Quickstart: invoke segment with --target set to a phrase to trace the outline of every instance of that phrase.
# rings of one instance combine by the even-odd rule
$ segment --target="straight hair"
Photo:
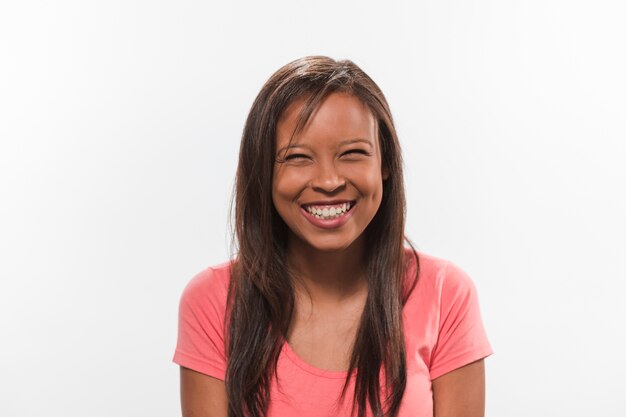
[[[380,208],[364,231],[366,244],[365,264],[368,292],[350,358],[348,373],[340,397],[344,399],[350,378],[355,375],[352,409],[360,417],[364,417],[368,406],[375,417],[397,416],[406,385],[407,366],[402,321],[402,308],[416,284],[419,271],[419,258],[410,241],[404,236],[405,216],[405,197],[400,146],[389,107],[383,93],[370,77],[350,60],[337,61],[323,56],[309,56],[294,61],[282,67],[268,79],[252,104],[242,134],[235,185],[234,233],[238,252],[233,265],[228,297],[226,321],[227,335],[225,340],[227,355],[226,384],[229,417],[265,417],[270,403],[270,383],[277,374],[277,363],[294,311],[294,286],[287,264],[286,253],[288,228],[274,207],[272,199],[272,184],[276,147],[276,126],[283,112],[297,99],[306,99],[298,120],[296,131],[303,129],[313,113],[329,94],[338,92],[352,95],[366,105],[377,121],[382,163],[390,175],[383,182],[383,194]],[[409,245],[416,264],[416,275],[407,280],[405,275],[410,257],[405,256],[404,241]]]

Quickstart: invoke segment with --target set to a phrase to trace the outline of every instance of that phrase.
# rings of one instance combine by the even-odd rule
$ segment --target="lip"
[[[356,205],[355,201],[351,200],[331,200],[333,201],[315,202],[305,204],[307,205],[332,205],[346,203],[350,202],[351,206],[350,210],[342,216],[332,219],[319,219],[310,214],[304,207],[306,205],[301,205],[301,211],[304,217],[313,225],[320,228],[325,229],[333,229],[338,228],[345,224],[352,216],[354,209]]]

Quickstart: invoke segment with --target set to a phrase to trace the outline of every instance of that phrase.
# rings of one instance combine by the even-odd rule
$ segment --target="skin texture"
[[[376,122],[368,108],[356,98],[347,94],[333,93],[326,98],[312,116],[304,130],[292,137],[302,105],[302,100],[296,101],[284,113],[277,125],[277,156],[274,171],[272,195],[276,209],[291,231],[289,245],[301,252],[321,251],[326,252],[346,249],[362,236],[363,232],[379,208],[382,196],[382,185],[383,177]],[[302,215],[301,204],[330,200],[356,201],[351,219],[339,228],[323,229],[312,224]]]
[[[181,366],[180,369],[180,390],[182,414],[183,417],[227,417],[227,397],[224,381],[192,370]]]
[[[297,100],[289,106],[278,122],[276,142],[277,153],[273,176],[272,198],[277,211],[290,229],[287,248],[289,266],[295,277],[295,314],[286,338],[291,348],[303,360],[318,368],[335,371],[346,370],[358,322],[367,294],[367,284],[362,270],[364,249],[363,232],[376,213],[381,203],[383,183],[389,176],[382,164],[376,121],[369,109],[356,98],[344,93],[332,93],[324,100],[301,132],[294,133],[303,100]],[[433,380],[434,417],[484,417],[484,367],[482,359]],[[227,400],[224,381],[181,367],[181,400],[183,417],[227,417]],[[356,201],[352,215],[346,223],[333,229],[321,228],[306,220],[300,205],[330,200]]]
[[[276,161],[274,170],[272,194],[274,205],[290,230],[288,245],[289,263],[297,278],[295,312],[287,337],[290,347],[302,359],[317,368],[334,371],[345,371],[348,367],[352,346],[367,293],[367,286],[362,270],[363,232],[378,210],[382,199],[383,181],[386,177],[382,164],[376,122],[370,110],[354,96],[342,93],[332,93],[322,102],[302,131],[294,134],[304,99],[298,100],[288,107],[277,125]],[[302,205],[314,202],[319,203],[332,200],[351,201],[356,203],[351,210],[351,217],[344,225],[330,229],[321,228],[309,222],[302,212]]]
[[[433,391],[434,417],[484,417],[485,403],[485,381],[484,360],[481,359],[443,375],[433,380]]]

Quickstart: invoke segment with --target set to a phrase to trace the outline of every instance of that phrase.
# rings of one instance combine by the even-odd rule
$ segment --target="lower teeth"
[[[346,212],[342,212],[344,213],[337,214],[333,216],[326,216],[315,214],[313,214],[314,217],[318,219],[328,220],[337,218],[346,214]]]
[[[327,220],[330,219],[334,219],[341,216],[342,215],[338,215],[325,217],[318,215],[314,215],[316,218],[321,219]]]

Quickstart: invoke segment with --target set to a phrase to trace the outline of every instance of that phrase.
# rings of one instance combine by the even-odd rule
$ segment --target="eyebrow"
[[[369,145],[370,147],[374,147],[371,141],[367,139],[361,138],[350,138],[352,139],[347,139],[340,142],[338,146],[343,146],[352,144],[357,143],[361,143]],[[308,146],[304,145],[295,144],[292,144],[285,146],[277,150],[277,154],[279,154],[284,151],[289,149],[296,148],[308,148]]]

